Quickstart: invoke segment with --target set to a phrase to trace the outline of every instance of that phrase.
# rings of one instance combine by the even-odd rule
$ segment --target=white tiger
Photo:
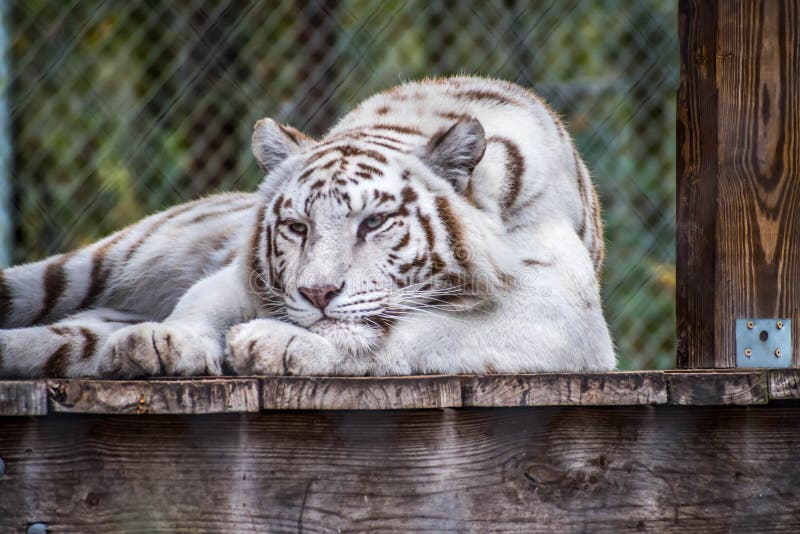
[[[386,375],[609,370],[615,367],[614,351],[601,308],[598,279],[604,252],[598,202],[589,175],[563,125],[535,94],[511,83],[472,76],[410,82],[373,96],[352,111],[319,142],[266,118],[254,128],[253,151],[266,175],[258,193],[216,195],[153,215],[84,249],[1,272],[0,281],[0,376],[122,376],[222,374],[224,368],[239,374],[300,375]]]

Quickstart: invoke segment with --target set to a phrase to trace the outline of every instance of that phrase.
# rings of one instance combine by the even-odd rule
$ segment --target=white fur
[[[459,78],[407,84],[368,99],[349,114],[320,142],[356,147],[349,164],[377,164],[359,153],[376,147],[355,134],[388,133],[380,125],[400,127],[388,132],[395,150],[382,150],[381,176],[340,186],[352,205],[324,197],[303,222],[309,227],[305,242],[283,237],[281,261],[287,266],[277,293],[269,273],[254,272],[249,257],[254,224],[279,224],[270,207],[282,197],[295,201],[287,211],[301,217],[298,206],[309,197],[310,181],[335,179],[332,171],[317,168],[304,183],[299,178],[317,144],[268,120],[256,127],[254,152],[269,173],[257,194],[209,198],[178,210],[165,222],[163,213],[144,220],[114,239],[114,235],[70,257],[64,267],[70,283],[49,316],[72,329],[60,336],[39,325],[0,331],[0,374],[34,376],[53,366],[53,355],[73,336],[64,372],[71,376],[116,376],[221,374],[225,357],[236,372],[246,374],[363,375],[610,370],[616,366],[613,348],[602,312],[597,274],[602,258],[601,228],[592,215],[592,193],[588,175],[561,123],[535,95],[513,84],[478,78]],[[425,277],[403,286],[388,280],[387,252],[407,227],[411,238],[394,265],[420,258],[421,251],[439,254],[448,274],[480,281],[466,295],[463,288],[435,280],[432,288],[424,288]],[[437,241],[429,251],[425,229],[410,215],[378,237],[359,236],[362,221],[377,212],[370,193],[377,187],[399,198],[409,183],[417,193],[412,210],[428,217]],[[40,282],[53,259],[3,272],[15,305],[7,314],[7,325],[25,327],[40,314],[47,296]],[[89,312],[69,318],[89,289],[92,259],[107,240],[114,240],[106,253],[109,281]],[[453,126],[455,113],[478,120],[480,127],[458,128],[448,150],[461,160],[453,173],[444,172],[448,154],[432,157],[424,149],[430,139]],[[330,285],[342,288],[323,313],[301,296],[301,286]],[[499,136],[516,146],[524,163],[514,203],[505,205],[515,185],[508,180],[510,155]],[[451,227],[435,217],[443,197],[456,218],[464,251],[453,249],[446,238]],[[94,329],[100,346],[93,357],[79,357],[80,327]],[[384,331],[372,324],[374,316],[393,320]],[[482,155],[470,178],[463,174],[471,159]],[[123,314],[119,322],[100,318],[104,311]],[[259,206],[269,206],[262,221],[255,218]],[[457,151],[459,141],[472,143],[470,150]],[[214,217],[215,206],[233,210]],[[263,259],[266,253],[262,240],[256,254]],[[459,302],[441,302],[458,292]],[[124,324],[131,317],[144,323]],[[336,153],[319,161],[335,161]]]
[[[504,221],[499,206],[504,194],[504,150],[491,143],[471,179],[481,209],[475,209],[438,176],[434,176],[417,156],[395,156],[389,167],[412,169],[430,190],[448,196],[465,229],[473,261],[496,289],[470,309],[447,311],[430,306],[405,313],[385,341],[365,351],[372,343],[369,328],[320,320],[317,311],[309,308],[305,314],[289,312],[289,318],[321,335],[300,335],[305,342],[259,344],[264,337],[283,340],[278,323],[259,321],[236,328],[228,337],[229,351],[239,363],[246,357],[274,365],[256,363],[257,369],[279,374],[275,361],[304,362],[305,366],[288,372],[308,374],[369,374],[458,373],[560,371],[593,371],[613,369],[616,362],[607,326],[603,317],[596,272],[585,241],[581,242],[576,231],[587,217],[577,184],[576,163],[585,171],[562,127],[545,106],[529,92],[500,84],[528,106],[525,110],[464,101],[453,97],[451,84],[410,84],[362,103],[328,134],[329,139],[380,123],[414,127],[431,136],[449,123],[430,111],[453,108],[480,121],[488,138],[497,134],[515,141],[524,156],[526,171],[518,198],[537,196],[538,200]],[[364,263],[369,259],[358,256],[343,217],[334,210],[318,215],[311,262],[297,266],[299,279],[308,268],[315,272],[314,283],[336,283],[349,276],[356,280],[369,279]],[[469,88],[498,89],[494,82],[477,79],[462,79],[458,82]],[[282,192],[291,195],[293,185],[277,183],[264,190],[268,199]],[[491,276],[497,270],[514,275],[511,284],[503,289]],[[422,142],[414,134],[404,136],[410,147]],[[374,110],[389,106],[391,113],[377,118]],[[347,306],[346,294],[332,301],[331,305]],[[289,160],[280,171],[290,174],[296,162]],[[520,264],[522,258],[542,263],[531,266]],[[338,350],[335,359],[329,356],[331,343]],[[411,95],[407,100],[397,100],[397,93]],[[301,283],[297,282],[286,292],[293,293]],[[248,354],[248,347],[255,347],[256,354]],[[523,230],[508,233],[511,226]]]

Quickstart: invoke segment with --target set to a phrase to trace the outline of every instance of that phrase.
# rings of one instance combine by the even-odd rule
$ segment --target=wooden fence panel
[[[677,289],[678,365],[683,368],[719,368],[736,366],[734,319],[750,317],[793,317],[794,365],[800,361],[800,194],[800,4],[795,0],[756,1],[720,0],[680,0],[681,76],[678,105],[678,190]]]
[[[759,407],[691,407],[673,406],[452,409],[413,411],[296,411],[194,416],[152,416],[55,415],[42,418],[0,418],[0,453],[7,466],[0,480],[0,532],[22,532],[28,522],[45,522],[52,532],[349,532],[384,531],[641,532],[797,532],[800,528],[800,461],[800,408],[794,405]]]

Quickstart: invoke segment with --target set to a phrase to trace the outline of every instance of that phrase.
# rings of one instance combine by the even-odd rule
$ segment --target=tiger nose
[[[340,293],[343,286],[339,287],[331,285],[312,285],[314,286],[301,287],[297,290],[317,308],[323,311],[331,301]]]

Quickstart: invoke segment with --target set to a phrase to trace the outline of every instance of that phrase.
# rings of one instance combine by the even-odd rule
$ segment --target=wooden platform
[[[52,532],[361,532],[374,531],[485,532],[638,531],[642,532],[793,531],[800,529],[800,371],[664,372],[458,377],[360,378],[237,378],[116,382],[87,380],[0,381],[0,412],[13,416],[0,418],[0,454],[6,470],[0,478],[0,532],[23,532],[29,523],[44,522]]]
[[[462,376],[429,376],[373,378],[239,377],[126,381],[68,379],[0,381],[0,416],[44,415],[55,413],[112,414],[173,414],[254,413],[263,410],[387,410],[484,407],[666,405],[759,405],[774,400],[800,399],[800,369],[773,370],[656,371],[599,373]]]

